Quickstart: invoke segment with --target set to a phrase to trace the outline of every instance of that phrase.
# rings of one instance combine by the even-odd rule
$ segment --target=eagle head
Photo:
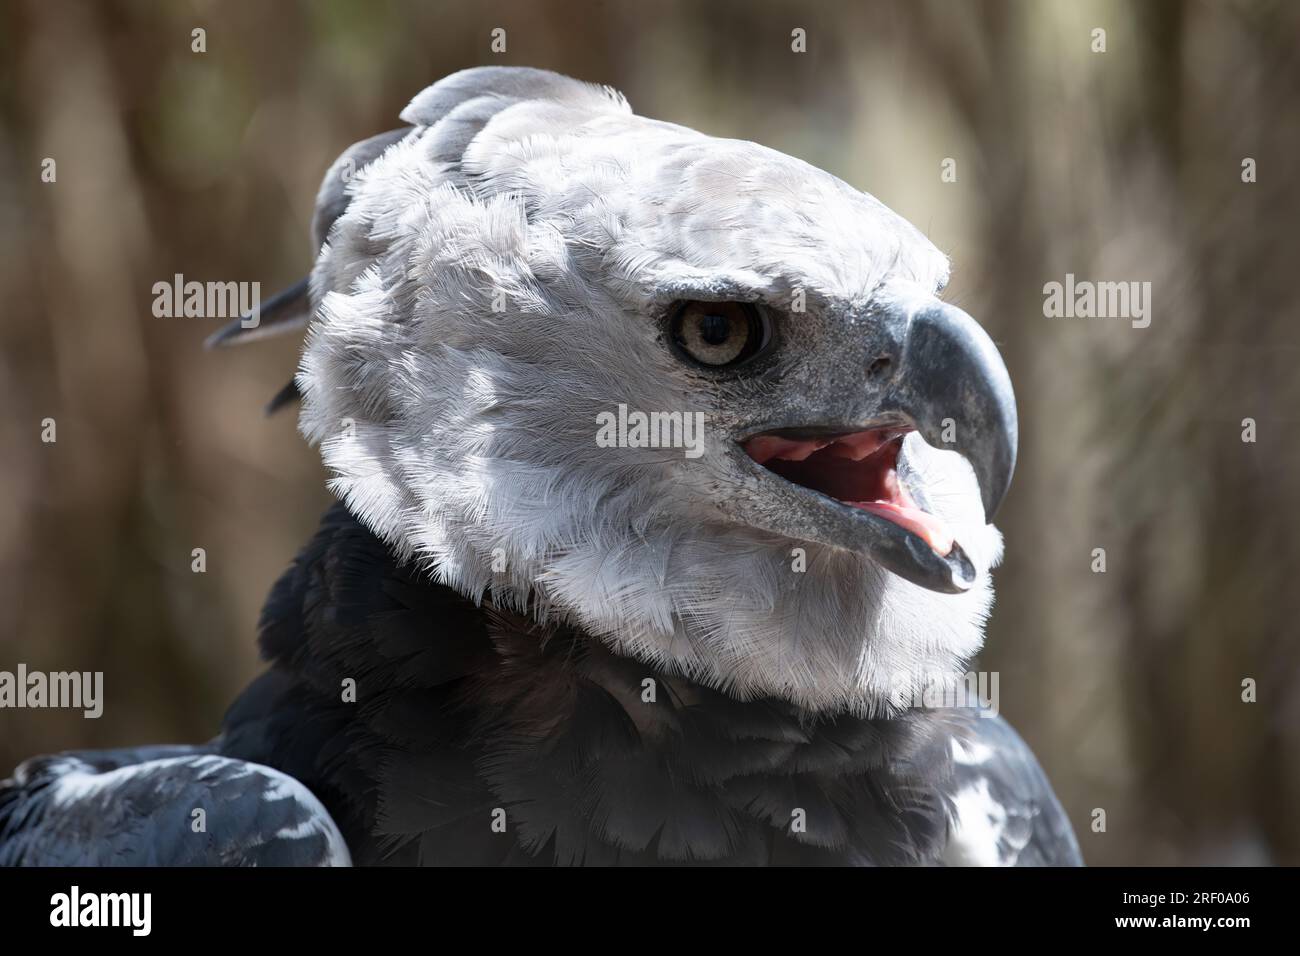
[[[411,126],[354,146],[325,177],[314,224],[321,249],[311,278],[312,317],[298,377],[302,433],[319,447],[337,495],[391,547],[465,595],[581,628],[619,653],[746,698],[777,697],[814,712],[889,713],[936,674],[958,671],[979,648],[1002,538],[989,522],[1010,481],[1016,449],[1016,409],[1006,369],[990,339],[968,315],[938,299],[948,277],[948,260],[918,231],[875,199],[824,172],[774,150],[636,116],[619,94],[544,71],[482,67],[450,76],[419,94],[401,116]]]

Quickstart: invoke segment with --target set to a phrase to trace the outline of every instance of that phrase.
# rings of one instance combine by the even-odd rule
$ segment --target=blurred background
[[[172,279],[261,281],[264,297],[306,274],[313,258],[307,230],[319,177],[348,144],[389,128],[414,93],[448,72],[479,64],[528,64],[619,87],[638,112],[792,153],[873,194],[924,230],[955,262],[948,298],[979,318],[1002,348],[1019,396],[1022,434],[1018,476],[999,519],[1008,545],[982,668],[1001,672],[1001,706],[1045,764],[1092,864],[1300,863],[1300,289],[1299,285],[1300,4],[1285,2],[683,2],[89,2],[1,0],[0,42],[0,670],[103,670],[106,706],[98,721],[67,711],[0,710],[0,776],[25,756],[59,749],[208,739],[233,696],[259,668],[253,637],[261,600],[329,504],[321,464],[296,434],[293,412],[264,419],[261,405],[293,374],[299,342],[287,339],[214,354],[199,346],[220,321],[153,317],[153,283]],[[1042,287],[1070,272],[1080,279],[1152,282],[1152,324],[1139,330],[1123,319],[1045,319]],[[57,443],[41,442],[42,419],[56,419]],[[791,52],[792,29],[806,30],[807,53]],[[1256,160],[1258,182],[1242,183],[1243,159]],[[206,573],[190,570],[195,547],[207,550]],[[191,51],[193,29],[206,29],[206,53]],[[43,159],[56,159],[57,181],[41,181]],[[506,52],[490,50],[495,27],[506,29]],[[1242,702],[1244,679],[1257,682],[1257,703]],[[956,183],[940,180],[943,160],[955,159]],[[1257,441],[1242,442],[1243,418],[1256,421]],[[1094,809],[1106,810],[1106,832],[1091,831]],[[1093,572],[1095,548],[1105,548],[1106,573]],[[1106,30],[1106,52],[1093,52],[1095,28]]]

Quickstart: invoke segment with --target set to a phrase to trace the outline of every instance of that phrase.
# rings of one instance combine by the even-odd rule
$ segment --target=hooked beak
[[[1009,487],[1015,464],[1018,430],[1014,393],[1004,362],[987,333],[965,312],[945,303],[931,302],[915,312],[886,316],[859,355],[874,357],[860,375],[865,387],[842,399],[826,396],[841,407],[819,422],[793,423],[751,434],[740,442],[748,459],[795,488],[783,487],[782,503],[760,522],[769,529],[865,553],[882,566],[917,585],[945,593],[961,593],[974,585],[978,571],[943,520],[927,511],[926,488],[911,486],[917,479],[900,456],[905,436],[913,430],[933,448],[955,451],[968,460],[977,480],[986,523],[991,522]]]
[[[908,329],[901,373],[894,379],[892,391],[883,400],[886,412],[893,408],[910,421],[927,444],[959,453],[971,463],[979,484],[986,523],[991,523],[1009,488],[1014,471],[1018,441],[1018,421],[1013,387],[1002,357],[986,332],[963,310],[941,303],[914,315]],[[946,435],[947,419],[951,419],[952,435]]]

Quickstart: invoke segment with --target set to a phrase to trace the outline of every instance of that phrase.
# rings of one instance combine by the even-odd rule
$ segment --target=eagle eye
[[[762,314],[754,304],[738,302],[690,301],[678,305],[670,324],[671,338],[678,349],[695,362],[711,368],[723,368],[739,364],[761,351],[767,337],[767,330]]]

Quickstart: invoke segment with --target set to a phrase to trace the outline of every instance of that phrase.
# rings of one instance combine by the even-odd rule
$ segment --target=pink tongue
[[[773,459],[799,463],[829,445],[828,456],[862,462],[898,435],[879,428],[828,440],[794,439],[771,435],[756,436],[745,443],[745,450],[760,466]],[[886,478],[888,491],[895,501],[843,501],[849,505],[867,511],[892,522],[919,536],[938,554],[945,556],[952,552],[955,537],[942,520],[918,508],[898,482],[891,467]]]
[[[953,550],[954,536],[942,520],[909,504],[897,504],[878,501],[876,502],[845,502],[853,506],[877,515],[890,521],[921,537],[935,552],[942,556],[946,556]]]

